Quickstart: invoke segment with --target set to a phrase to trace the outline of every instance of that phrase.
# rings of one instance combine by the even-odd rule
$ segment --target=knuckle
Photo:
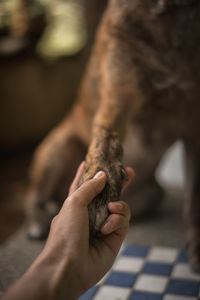
[[[121,203],[123,207],[125,210],[129,210],[129,206],[126,202],[122,201],[121,202]]]
[[[130,207],[129,206],[126,202],[122,201],[119,201],[119,202],[121,209],[120,210],[126,214],[130,211]]]
[[[118,204],[118,206],[120,210],[120,211],[124,211],[125,207],[124,202],[122,201],[118,201],[119,206]]]
[[[70,206],[73,205],[77,204],[79,201],[79,197],[75,194],[77,193],[75,193],[71,194],[68,198],[67,197],[66,204]]]

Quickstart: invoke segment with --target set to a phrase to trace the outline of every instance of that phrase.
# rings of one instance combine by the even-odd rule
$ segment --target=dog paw
[[[59,210],[58,204],[54,201],[48,199],[48,200],[44,197],[39,196],[39,193],[30,191],[28,196],[30,201],[29,207],[27,207],[28,218],[27,223],[27,237],[30,239],[42,240],[46,238],[48,236],[50,225],[52,218],[56,215]]]
[[[102,226],[109,214],[108,207],[108,202],[115,201],[120,201],[120,196],[122,185],[122,181],[127,178],[127,174],[123,166],[119,162],[111,165],[107,164],[102,165],[97,167],[94,173],[94,167],[90,168],[89,165],[83,178],[83,182],[93,177],[99,170],[103,170],[107,175],[107,179],[105,187],[103,191],[95,197],[95,199],[88,205],[90,234],[91,238],[101,236],[100,230]]]
[[[92,178],[98,171],[102,170],[107,174],[107,179],[105,187],[103,191],[90,203],[88,207],[89,217],[90,237],[92,238],[101,236],[100,230],[102,226],[109,214],[108,207],[107,209],[108,202],[120,200],[120,196],[122,185],[123,179],[128,180],[126,171],[121,162],[122,154],[122,148],[117,135],[109,133],[104,139],[96,141],[90,148],[86,159],[86,163],[85,172],[82,179],[82,183],[87,180]]]
[[[188,252],[190,263],[191,268],[194,272],[199,273],[200,273],[200,230],[198,230],[198,232],[195,230],[190,230],[190,231],[187,237],[186,247]]]

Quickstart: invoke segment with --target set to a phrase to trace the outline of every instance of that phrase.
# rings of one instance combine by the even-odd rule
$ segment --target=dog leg
[[[187,189],[185,210],[184,211],[184,215],[186,226],[186,244],[188,251],[191,266],[194,271],[200,272],[200,147],[194,143],[189,140],[185,141],[186,157],[186,173],[187,171],[186,185]]]
[[[130,86],[130,79],[126,78],[127,74],[123,73],[123,79],[119,73],[123,71],[118,68],[118,63],[123,60],[118,58],[116,48],[111,50],[111,54],[108,50],[102,59],[101,72],[100,77],[101,87],[99,93],[99,106],[93,122],[93,129],[92,138],[86,159],[86,170],[82,182],[83,182],[91,178],[100,170],[104,170],[107,175],[107,182],[104,191],[98,196],[94,200],[89,206],[89,212],[90,230],[91,236],[98,236],[101,227],[109,213],[107,209],[107,205],[109,201],[115,201],[119,200],[122,184],[122,180],[127,176],[124,168],[122,165],[122,148],[121,143],[123,139],[124,133],[132,111],[133,106],[133,92],[132,83]],[[110,59],[113,59],[113,53],[115,53],[116,65],[115,64],[116,69],[112,70]]]
[[[48,235],[49,227],[52,218],[58,211],[63,201],[67,195],[68,188],[72,181],[79,163],[84,159],[88,146],[90,134],[90,129],[86,126],[91,122],[88,118],[88,124],[85,120],[85,116],[78,105],[77,106],[68,118],[49,134],[36,150],[30,170],[30,182],[27,197],[28,231],[28,236],[32,238],[44,238]]]
[[[119,134],[115,131],[103,126],[99,124],[95,124],[93,130],[93,138],[91,143],[89,149],[86,159],[86,169],[82,181],[83,182],[91,178],[100,170],[106,171],[107,177],[107,182],[103,192],[93,200],[89,206],[89,210],[90,230],[91,236],[98,236],[101,227],[109,213],[107,209],[107,203],[110,201],[115,201],[119,200],[122,184],[122,180],[127,176],[124,168],[122,165],[122,147],[120,141]]]

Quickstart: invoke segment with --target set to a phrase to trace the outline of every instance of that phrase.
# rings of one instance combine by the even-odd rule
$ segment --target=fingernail
[[[101,177],[105,174],[104,173],[103,171],[98,171],[100,172],[96,173],[97,174],[93,177],[96,179]]]

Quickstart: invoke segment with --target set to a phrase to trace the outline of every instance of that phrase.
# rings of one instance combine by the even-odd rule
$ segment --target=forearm
[[[22,277],[12,285],[4,295],[2,300],[41,300],[55,300],[53,299],[60,300],[65,299],[72,300],[76,300],[79,295],[77,284],[74,279],[73,272],[73,266],[70,260],[64,259],[59,261],[53,257],[49,256],[49,254],[41,253],[32,265]]]

